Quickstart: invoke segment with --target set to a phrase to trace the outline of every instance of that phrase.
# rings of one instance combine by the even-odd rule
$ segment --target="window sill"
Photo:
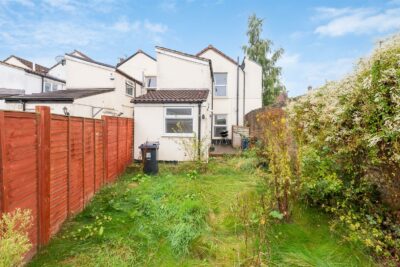
[[[134,98],[134,96],[129,94],[125,94],[125,96],[132,98]]]
[[[229,97],[227,96],[215,96],[214,94],[214,99],[229,99]]]
[[[190,137],[194,138],[196,136],[192,133],[184,133],[180,134],[178,133],[165,133],[160,137],[165,137],[182,138],[186,138]]]

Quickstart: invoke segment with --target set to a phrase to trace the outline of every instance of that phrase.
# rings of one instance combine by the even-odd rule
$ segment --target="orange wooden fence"
[[[52,235],[56,233],[67,218],[81,211],[99,189],[105,184],[114,181],[125,169],[132,160],[133,132],[133,119],[104,116],[99,120],[76,117],[59,116],[50,114],[50,107],[37,107],[35,113],[0,111],[0,215],[4,212],[10,212],[17,208],[31,209],[33,218],[33,225],[30,230],[29,235],[34,247],[30,254],[34,254],[39,246],[46,244]]]

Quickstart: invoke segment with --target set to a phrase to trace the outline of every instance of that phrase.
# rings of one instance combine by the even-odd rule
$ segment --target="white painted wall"
[[[244,70],[245,74],[245,81],[246,85],[245,90],[245,114],[251,111],[262,107],[262,67],[258,64],[251,60],[245,58],[245,66]]]
[[[262,67],[250,60],[245,59],[245,67],[244,72],[239,67],[239,74],[237,65],[227,59],[218,53],[211,49],[208,49],[200,56],[212,60],[213,72],[216,73],[227,73],[227,97],[214,96],[214,106],[213,108],[214,114],[222,114],[227,115],[227,120],[229,134],[229,138],[232,138],[232,125],[237,125],[237,111],[239,115],[238,125],[242,126],[244,121],[244,115],[252,110],[262,107]],[[239,87],[239,106],[237,102],[237,91]],[[214,137],[212,137],[219,140],[219,137]],[[239,77],[239,85],[238,82],[238,75]]]
[[[201,56],[202,57],[210,59],[212,61],[213,71],[215,73],[227,73],[227,96],[214,96],[214,106],[213,110],[215,114],[227,115],[227,128],[229,132],[228,138],[232,138],[232,125],[237,125],[237,113],[238,107],[239,109],[239,125],[243,125],[243,74],[241,69],[239,69],[239,85],[237,80],[238,74],[238,66],[217,53],[213,50],[209,49],[204,52]],[[237,103],[237,95],[238,85],[239,86],[239,108]],[[214,139],[222,139],[218,136],[213,136]]]
[[[71,57],[67,55],[65,56],[66,62],[65,68],[66,76],[66,84],[68,89],[81,88],[114,88],[114,81],[111,77],[115,77],[114,69]]]
[[[118,67],[120,70],[136,79],[144,84],[145,80],[145,76],[157,76],[157,63],[155,60],[140,52],[138,52],[135,56],[131,58]],[[141,94],[145,92],[138,92],[137,96],[141,95]]]
[[[41,93],[42,83],[42,79],[40,76],[28,73],[23,69],[15,67],[0,63],[0,88],[13,89],[25,90],[25,94],[37,93]]]
[[[194,59],[157,49],[157,89],[175,89],[179,88],[184,89],[208,89],[212,88],[211,74],[209,64],[207,61]]]
[[[138,147],[147,141],[156,141],[160,142],[160,147],[158,153],[158,159],[164,161],[181,161],[190,160],[182,143],[184,139],[193,138],[194,135],[188,135],[189,137],[184,137],[176,135],[165,134],[165,107],[191,107],[194,116],[193,127],[197,137],[198,135],[198,104],[135,104],[134,150],[134,159],[139,160],[141,159],[141,151]],[[205,152],[204,157],[208,158],[208,148],[210,144],[210,135],[209,137],[210,127],[209,119],[210,117],[209,102],[202,103],[202,114],[205,118],[201,120],[201,134],[203,142],[205,146]]]
[[[51,69],[49,70],[48,74],[62,80],[66,80],[66,66],[59,63],[61,64],[59,64],[55,66]]]

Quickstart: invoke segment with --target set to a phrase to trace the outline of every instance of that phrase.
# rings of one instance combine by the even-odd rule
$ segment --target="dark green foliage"
[[[248,45],[244,45],[243,49],[248,58],[258,63],[262,66],[263,82],[263,93],[262,97],[264,106],[274,103],[277,96],[281,93],[285,91],[285,87],[280,83],[281,67],[276,66],[277,61],[279,60],[284,52],[282,48],[272,52],[272,41],[268,39],[262,39],[261,35],[263,30],[263,22],[265,22],[254,14],[248,18],[248,29],[247,33],[248,39]]]

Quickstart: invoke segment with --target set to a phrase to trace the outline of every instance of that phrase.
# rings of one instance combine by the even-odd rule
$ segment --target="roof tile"
[[[207,100],[208,95],[209,91],[208,89],[162,89],[160,90],[148,91],[147,94],[142,95],[131,100],[132,103],[201,103]]]

